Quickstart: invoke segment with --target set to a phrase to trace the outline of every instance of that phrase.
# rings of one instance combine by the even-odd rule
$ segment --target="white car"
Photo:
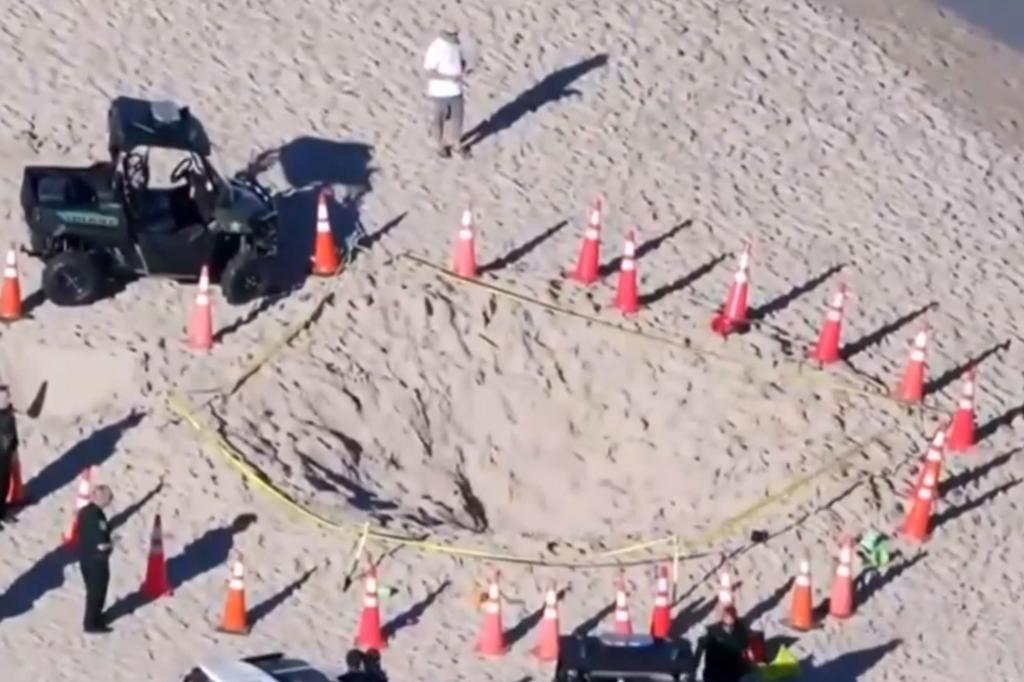
[[[182,682],[335,682],[346,670],[342,667],[328,667],[314,666],[304,660],[285,656],[281,653],[274,653],[233,660],[227,659],[208,662],[195,667],[183,678]]]

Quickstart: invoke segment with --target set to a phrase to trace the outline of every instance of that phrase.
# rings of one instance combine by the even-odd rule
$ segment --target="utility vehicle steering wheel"
[[[134,190],[142,190],[149,186],[150,174],[148,165],[143,156],[137,153],[131,153],[124,158],[124,166],[125,178],[130,188]]]
[[[193,158],[191,156],[187,156],[177,163],[171,172],[170,177],[171,182],[189,181],[190,176],[193,174],[194,162]]]

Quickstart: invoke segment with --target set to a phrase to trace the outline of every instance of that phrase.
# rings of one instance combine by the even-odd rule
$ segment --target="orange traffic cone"
[[[804,631],[810,630],[813,625],[813,613],[811,580],[809,559],[804,558],[800,562],[798,575],[795,580],[790,611],[789,626],[795,630]]]
[[[922,468],[915,485],[911,490],[911,494],[921,486],[925,477],[929,475],[936,481],[940,480],[942,472],[946,445],[946,428],[940,428],[935,434],[929,445],[923,464]]]
[[[840,359],[840,343],[842,322],[847,294],[845,285],[841,284],[831,302],[816,345],[811,350],[810,357],[822,366],[836,362]]]
[[[897,396],[899,400],[910,403],[918,403],[923,399],[925,375],[926,373],[926,352],[928,340],[928,329],[922,328],[915,336],[911,349],[908,362],[898,389]]]
[[[629,232],[625,238],[616,295],[614,306],[625,315],[635,315],[639,309],[639,304],[637,288],[637,278],[635,257],[636,253],[635,232]]]
[[[77,492],[75,510],[68,528],[65,532],[63,538],[64,544],[69,547],[77,547],[79,532],[78,523],[78,514],[80,510],[89,504],[92,490],[92,480],[93,472],[92,467],[88,467],[80,474]]]
[[[627,636],[632,635],[633,631],[628,602],[626,583],[624,577],[621,577],[616,592],[615,600],[614,623],[613,632],[618,635]]]
[[[735,608],[735,596],[731,574],[726,570],[719,575],[718,607],[722,609],[731,607]]]
[[[17,253],[13,246],[7,251],[3,283],[0,292],[0,320],[9,322],[18,320],[23,316],[21,291],[17,263]]]
[[[670,623],[671,619],[670,614],[668,568],[664,566],[659,566],[657,572],[655,597],[650,622],[650,635],[654,638],[665,639],[669,637]]]
[[[7,497],[7,503],[11,506],[19,506],[24,505],[27,501],[27,497],[24,486],[19,454],[15,452],[12,459],[9,485]]]
[[[947,448],[953,452],[965,452],[971,449],[975,443],[975,396],[977,377],[976,369],[972,368],[964,379],[961,396],[949,430]]]
[[[331,227],[326,199],[331,192],[328,188],[323,188],[318,195],[316,219],[316,231],[313,256],[312,273],[317,276],[333,276],[340,270],[340,261],[339,252],[335,242]]]
[[[209,288],[209,274],[207,266],[202,266],[199,282],[188,331],[188,346],[196,351],[207,351],[213,347],[212,315]]]
[[[749,325],[748,315],[749,271],[750,247],[748,243],[739,257],[739,266],[729,287],[725,301],[722,307],[712,319],[711,328],[715,333],[725,337],[734,332],[743,332]]]
[[[365,649],[382,649],[386,647],[386,640],[382,633],[378,586],[376,568],[371,565],[365,574],[363,607],[355,641],[358,648]]]
[[[161,517],[158,513],[154,520],[151,536],[150,548],[147,563],[147,567],[143,583],[140,589],[142,595],[148,599],[156,599],[167,594],[171,594],[172,590],[168,579],[163,542]]]
[[[229,634],[248,634],[249,630],[244,581],[244,567],[241,561],[234,561],[232,568],[231,577],[228,583],[228,589],[221,623],[217,630]]]
[[[600,198],[596,198],[590,213],[587,228],[584,235],[575,270],[570,277],[578,282],[587,285],[592,284],[598,280],[599,272],[600,235],[603,208],[603,202]]]
[[[936,480],[929,471],[924,477],[921,484],[915,492],[906,518],[901,530],[902,535],[911,542],[926,542],[930,536],[931,530],[931,514],[933,502],[935,497]]]
[[[472,209],[467,207],[462,214],[461,224],[456,243],[453,264],[453,271],[457,276],[469,279],[475,279],[477,275],[477,267],[475,255],[475,246]]]
[[[557,593],[552,586],[545,595],[545,606],[541,622],[536,646],[532,649],[532,653],[539,661],[553,661],[558,659],[559,653],[559,621]]]
[[[486,656],[503,656],[507,650],[505,642],[501,608],[501,595],[498,581],[499,576],[496,572],[489,583],[487,598],[483,605],[484,619],[475,650],[480,654]]]
[[[854,613],[853,574],[852,562],[853,554],[852,541],[844,537],[841,542],[837,566],[831,588],[829,604],[829,613],[832,617],[842,619],[850,617]]]

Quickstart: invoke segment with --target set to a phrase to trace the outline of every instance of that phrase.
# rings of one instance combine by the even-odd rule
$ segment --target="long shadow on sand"
[[[510,128],[523,117],[549,104],[571,97],[580,97],[583,93],[569,86],[590,72],[607,64],[608,54],[599,54],[553,72],[536,84],[496,111],[488,118],[463,135],[462,140],[463,144],[470,148],[491,136]]]
[[[478,272],[483,273],[500,271],[514,264],[531,253],[543,243],[552,237],[568,225],[568,221],[563,220],[535,236],[529,240],[511,250],[506,254],[480,266]]]
[[[1023,481],[1020,479],[1014,479],[994,488],[975,498],[958,505],[951,506],[933,517],[933,531],[936,530],[970,512],[980,508],[1000,495],[1017,487]]]
[[[294,594],[308,581],[317,570],[316,566],[305,572],[278,592],[250,608],[246,616],[250,627],[254,627],[257,623],[265,618]]]
[[[923,388],[924,394],[928,395],[941,391],[994,354],[1007,351],[1011,344],[1011,340],[1005,340],[968,359],[964,362],[944,372],[940,375],[926,382]]]
[[[937,307],[939,303],[931,302],[926,305],[908,313],[893,321],[884,325],[877,330],[844,346],[841,350],[841,356],[843,360],[847,361],[881,343],[887,338],[929,311]]]
[[[997,469],[1005,465],[1024,448],[1015,448],[971,469],[955,474],[939,483],[939,494],[944,497],[953,491],[963,488],[984,478]]]
[[[101,465],[114,454],[118,442],[124,432],[139,424],[144,417],[144,413],[134,411],[120,420],[98,429],[46,466],[34,477],[26,483],[25,490],[31,504],[37,503],[74,481],[86,467]]]
[[[36,602],[51,590],[63,587],[65,569],[77,560],[77,554],[73,549],[61,544],[40,558],[29,570],[14,579],[0,598],[0,620],[9,619],[30,611]],[[163,489],[162,481],[141,498],[123,510],[110,517],[109,524],[111,531],[115,531],[131,518]]]
[[[718,600],[713,597],[698,597],[677,612],[671,620],[669,631],[670,638],[674,639],[682,637],[691,629],[701,624],[714,610]]]
[[[845,653],[834,659],[818,665],[813,664],[813,659],[809,659],[802,662],[800,680],[804,682],[856,682],[883,658],[902,644],[902,639],[895,639],[884,644],[861,650]]]
[[[693,219],[686,219],[667,230],[639,244],[636,249],[635,258],[638,261],[656,250],[667,241],[693,225]],[[620,270],[623,256],[620,254],[599,267],[598,273],[600,277],[604,278]]]
[[[188,544],[179,554],[167,560],[167,574],[170,585],[176,589],[193,579],[214,568],[225,565],[230,557],[235,535],[243,532],[257,520],[256,514],[241,514],[232,523],[209,530],[197,539]],[[135,611],[149,602],[139,590],[122,597],[105,612],[108,620],[112,622]]]
[[[909,559],[901,557],[899,561],[891,565],[883,572],[879,574],[865,570],[857,577],[855,589],[856,595],[855,601],[859,605],[865,604],[875,595],[928,556],[928,551],[918,553]]]
[[[397,633],[404,629],[418,624],[424,614],[451,585],[450,580],[446,580],[418,602],[405,611],[396,616],[382,627],[382,632],[386,638],[390,639]]]
[[[770,300],[759,306],[751,308],[749,315],[751,320],[760,321],[782,311],[802,296],[812,292],[823,284],[834,275],[840,272],[846,265],[841,263],[833,266],[775,298]]]
[[[691,272],[685,274],[673,281],[655,289],[649,293],[639,296],[640,306],[649,306],[667,297],[692,285],[712,271],[729,256],[723,254],[714,257],[699,266]]]

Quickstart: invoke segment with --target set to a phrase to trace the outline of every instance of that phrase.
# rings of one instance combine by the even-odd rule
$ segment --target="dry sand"
[[[819,597],[826,594],[838,532],[893,528],[913,469],[935,422],[857,396],[825,390],[768,361],[794,354],[815,333],[839,263],[857,297],[849,312],[846,340],[861,339],[931,302],[933,402],[953,405],[956,366],[999,343],[1012,345],[983,364],[979,418],[987,438],[970,457],[953,459],[938,532],[923,551],[902,545],[893,571],[867,593],[855,618],[799,637],[793,645],[809,680],[1024,680],[1018,634],[1024,621],[1012,598],[1024,589],[1018,445],[1022,396],[1020,235],[1022,218],[1020,120],[1011,121],[1021,82],[1008,71],[997,93],[983,69],[1022,60],[951,24],[921,5],[921,21],[809,2],[461,2],[448,7],[470,41],[476,68],[468,94],[470,125],[498,111],[501,129],[478,144],[473,160],[441,162],[426,143],[419,59],[441,16],[432,3],[324,1],[196,4],[54,0],[44,11],[19,0],[1,18],[6,73],[0,182],[6,240],[24,241],[17,191],[24,163],[84,163],[104,153],[106,100],[117,93],[180,99],[206,122],[224,167],[236,168],[258,150],[284,145],[280,185],[313,183],[328,156],[330,182],[363,180],[357,143],[372,145],[372,188],[355,208],[375,242],[348,274],[255,310],[216,308],[223,341],[208,358],[195,358],[181,343],[191,289],[150,280],[83,311],[37,306],[30,319],[3,330],[3,369],[23,410],[46,381],[42,414],[20,420],[29,490],[41,499],[0,535],[0,644],[4,680],[175,680],[201,658],[282,650],[336,663],[351,642],[359,607],[358,585],[343,591],[355,538],[312,525],[247,484],[163,407],[166,390],[185,390],[203,417],[294,497],[330,518],[377,522],[396,532],[431,532],[448,543],[567,561],[655,536],[708,537],[681,566],[679,624],[692,637],[707,614],[722,553],[742,582],[738,602],[773,636],[783,634],[787,581],[802,550],[811,550]],[[731,358],[751,358],[748,370],[453,284],[393,256],[407,250],[445,262],[459,212],[470,199],[476,207],[487,279],[608,320],[614,276],[588,292],[559,283],[557,272],[575,256],[587,202],[598,191],[608,197],[605,260],[619,249],[619,229],[635,224],[647,245],[638,264],[642,289],[651,299],[637,327],[707,345],[709,311],[723,294],[740,240],[755,235],[754,296],[767,324],[724,349]],[[519,626],[513,651],[503,661],[480,661],[471,651],[478,621],[472,594],[493,564],[391,546],[381,565],[386,619],[405,614],[384,662],[393,679],[543,680],[550,672],[526,655],[536,633]],[[89,463],[116,489],[121,525],[109,600],[121,616],[108,638],[79,635],[83,590],[77,568],[56,546],[73,504],[75,475]],[[509,628],[534,612],[549,581],[569,586],[562,629],[574,629],[608,606],[617,572],[503,565]],[[216,635],[228,557],[237,551],[246,559],[256,628],[247,639]],[[225,401],[210,394],[329,291],[335,296],[310,329]],[[175,595],[126,614],[144,569],[149,527],[162,513]],[[731,515],[882,432],[850,462],[730,532],[711,532]],[[891,382],[900,370],[914,321],[852,357],[857,372]],[[290,231],[312,229],[313,195],[298,191],[282,201]],[[631,567],[636,626],[644,627],[652,586],[650,567]],[[23,262],[23,288],[34,291],[40,266]],[[754,529],[772,532],[769,543],[748,546]]]

